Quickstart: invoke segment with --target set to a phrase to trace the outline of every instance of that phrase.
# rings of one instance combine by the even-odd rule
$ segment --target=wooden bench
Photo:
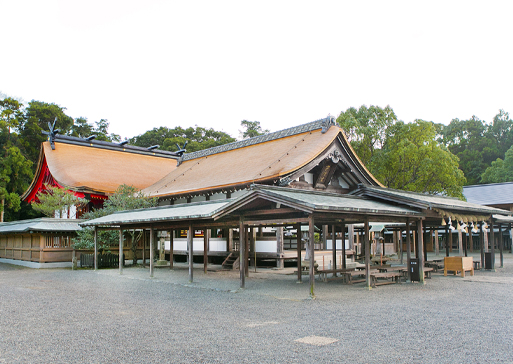
[[[429,268],[434,268],[432,269],[436,272],[439,270],[437,269],[442,269],[444,266],[444,264],[440,262],[432,261],[426,261],[424,265]]]
[[[425,278],[431,279],[431,272],[434,271],[434,268],[430,267],[424,267],[424,270],[423,268]]]
[[[465,272],[469,270],[472,277],[474,274],[473,257],[465,257],[457,256],[455,257],[445,257],[444,262],[444,276],[447,276],[447,271],[452,271],[456,276],[458,272],[461,272],[461,276],[465,278]]]
[[[337,279],[345,279],[343,275],[337,277],[336,274],[341,273],[349,272],[351,271],[355,271],[355,269],[353,268],[348,268],[344,269],[329,269],[317,270],[317,273],[319,273],[319,278],[324,282],[328,282],[328,280]],[[328,279],[328,274],[332,274],[333,276],[329,278]]]
[[[371,282],[371,287],[375,287],[378,285],[390,284],[395,283],[400,283],[403,276],[401,272],[385,272],[381,273],[377,272],[378,273],[374,273],[370,274]],[[379,278],[386,279],[385,281],[378,281]],[[388,280],[389,277],[393,280]]]
[[[343,272],[342,275],[344,278],[344,282],[347,284],[359,283],[360,282],[365,282],[365,278],[366,272],[365,270],[355,270],[353,271]],[[378,271],[373,269],[369,271],[370,274],[374,273],[378,273]],[[364,277],[363,279],[355,280],[354,281],[353,277]]]

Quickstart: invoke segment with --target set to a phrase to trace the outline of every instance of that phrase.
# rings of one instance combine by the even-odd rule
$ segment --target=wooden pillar
[[[490,240],[489,245],[490,243],[491,259],[491,269],[494,270],[495,270],[495,244],[494,225],[494,220],[491,216],[490,221]]]
[[[193,283],[193,246],[194,232],[192,224],[190,224],[188,228],[187,237],[188,260],[189,276],[189,283]]]
[[[430,231],[429,232],[426,226],[424,226],[423,231],[423,250],[422,248],[423,253],[423,257],[424,261],[427,261],[427,243],[428,239],[427,238]],[[421,222],[422,224],[422,221]]]
[[[424,254],[424,241],[423,236],[424,238],[423,229],[423,223],[422,219],[419,219],[417,223],[418,231],[418,251],[419,267],[420,283],[424,283],[424,259],[425,261]]]
[[[336,269],[336,226],[334,225],[332,225],[332,265],[331,269]],[[334,275],[336,276],[336,272]]]
[[[231,229],[228,229],[227,246],[227,251],[229,252],[233,251],[233,229],[229,228]]]
[[[439,256],[440,252],[439,251],[439,241],[438,232],[438,228],[436,228],[434,236],[434,243],[433,243],[435,247],[435,255],[438,256]]]
[[[470,252],[473,252],[473,235],[472,228],[469,227],[468,230],[469,228],[469,235],[468,240],[469,238],[469,244]]]
[[[119,273],[122,274],[123,272],[123,232],[122,228],[120,228],[119,233]]]
[[[349,249],[354,249],[354,228],[353,224],[349,224],[348,227],[348,241]]]
[[[150,244],[150,258],[149,256],[150,262],[149,261],[150,266],[150,277],[152,278],[154,275],[154,265],[153,261],[154,257],[154,231],[153,226],[150,226],[150,238],[149,236]]]
[[[403,246],[402,235],[402,231],[403,230],[399,229],[398,234],[399,247],[400,259],[400,264],[403,265]]]
[[[327,238],[329,230],[329,226],[327,225],[322,225],[322,237],[321,244],[322,250],[326,250],[327,248]]]
[[[480,245],[481,263],[481,268],[483,271],[484,267],[484,236],[485,234],[483,228],[483,224],[481,221],[480,226]]]
[[[146,250],[146,233],[144,229],[142,231],[142,264],[144,269],[146,265],[145,248]]]
[[[445,225],[445,244],[446,256],[449,257],[449,229],[448,225]]]
[[[246,243],[245,245],[244,222],[242,217],[240,218],[239,227],[239,256],[240,284],[240,288],[245,288],[245,264],[246,266],[245,258],[246,254],[245,253],[245,249]]]
[[[510,232],[511,243],[510,246],[510,253],[513,253],[513,230],[512,225],[510,222],[508,225],[508,229]]]
[[[302,261],[301,254],[302,241],[301,236],[301,224],[297,224],[296,227],[297,232],[296,235],[296,242],[297,248],[296,246],[297,256],[297,267],[298,283],[302,283],[302,274],[301,259]]]
[[[281,257],[283,255],[284,247],[284,238],[283,227],[278,227],[277,226],[276,231],[277,252],[280,257],[280,258],[277,259],[277,263],[276,267],[279,269],[283,269],[284,267],[284,261]]]
[[[410,220],[411,219],[407,218],[406,223],[406,233],[407,253],[407,259],[408,277],[408,281],[412,281],[410,280],[411,264],[411,246],[410,227]]]
[[[341,242],[342,254],[342,261],[341,265],[342,269],[346,269],[346,256],[345,237],[345,233],[346,227],[345,223],[342,223],[341,228],[342,244]]]
[[[245,244],[245,273],[246,277],[249,277],[249,233],[249,226],[246,226],[244,230],[245,240],[244,238]]]
[[[253,226],[251,229],[250,227],[250,231],[249,238],[250,236],[249,246],[250,244],[249,250],[254,253],[252,253],[252,257],[253,265],[255,273],[257,272],[257,267],[256,248],[257,229]]]
[[[367,289],[371,289],[370,273],[370,251],[369,226],[369,221],[368,217],[366,217],[364,223],[364,242],[363,242],[365,246],[365,259],[366,281],[366,287]]]
[[[503,225],[499,223],[499,241],[500,259],[500,268],[503,268],[503,245],[504,247],[503,241],[502,226]]]
[[[210,231],[210,229],[206,229],[206,227],[203,231],[204,245],[203,250],[204,270],[204,274],[207,274],[208,256],[208,234]]]
[[[463,244],[464,250],[464,254],[466,258],[468,255],[468,246],[467,248],[468,241],[467,236],[465,231],[463,229],[462,234]],[[468,227],[467,228],[468,230]]]
[[[170,230],[169,232],[170,236],[170,270],[173,270],[174,262],[174,230]]]
[[[315,252],[314,247],[315,242],[314,229],[314,219],[312,214],[310,214],[309,217],[309,237],[310,263],[309,270],[310,292],[310,298],[314,299],[315,297],[314,290],[315,284],[314,280],[315,278],[314,273],[315,255],[314,257]]]
[[[98,228],[96,225],[94,228],[94,270],[97,270],[98,268],[98,248],[97,244],[98,236]]]
[[[392,235],[393,239],[393,243],[394,249],[397,254],[399,253],[398,236],[397,231],[393,231]]]
[[[464,253],[463,248],[463,240],[461,228],[459,228],[457,229],[458,241],[458,254],[461,256],[463,256]]]
[[[449,251],[452,252],[453,238],[453,232],[450,228],[449,230]]]

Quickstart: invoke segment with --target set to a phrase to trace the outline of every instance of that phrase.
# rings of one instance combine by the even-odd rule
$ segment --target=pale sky
[[[102,118],[110,122],[110,131],[125,137],[136,136],[154,127],[199,126],[225,131],[238,139],[241,120],[260,121],[263,128],[274,131],[323,118],[329,114],[337,116],[348,107],[366,105],[391,106],[402,121],[409,122],[417,118],[447,124],[454,118],[467,119],[473,115],[490,122],[501,108],[513,114],[513,1],[280,1],[144,1],[0,0],[2,47],[0,59],[0,92],[26,101],[35,100],[54,103],[67,108],[67,114],[74,118],[84,116],[91,123]]]

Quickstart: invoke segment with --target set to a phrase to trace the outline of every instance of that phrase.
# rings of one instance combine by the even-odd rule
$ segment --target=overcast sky
[[[102,118],[110,121],[110,131],[130,138],[154,127],[199,126],[222,130],[238,138],[241,120],[260,121],[263,127],[275,131],[333,115],[337,116],[348,107],[366,105],[391,106],[401,120],[408,122],[417,118],[447,124],[454,118],[467,119],[473,115],[490,122],[501,108],[513,114],[512,1],[292,1],[107,1],[48,1],[0,0],[2,45],[0,60],[0,92],[28,101],[33,100],[52,102],[67,108],[67,114],[73,117],[86,117],[91,123]]]

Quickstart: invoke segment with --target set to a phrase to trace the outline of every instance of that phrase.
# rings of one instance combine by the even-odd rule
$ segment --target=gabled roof
[[[111,194],[122,184],[130,185],[142,189],[154,183],[176,168],[178,156],[174,153],[162,151],[151,151],[146,148],[135,147],[106,142],[88,141],[78,138],[57,136],[54,143],[55,147],[53,151],[49,141],[42,143],[36,174],[31,184],[22,196],[23,200],[32,201],[43,183],[48,183],[50,179],[60,186],[76,192],[102,194]]]
[[[308,166],[320,158],[326,158],[328,153],[337,141],[340,147],[334,159],[342,159],[345,163],[344,168],[352,175],[351,179],[359,183],[380,184],[362,164],[350,146],[341,128],[335,125],[334,118],[326,118],[296,127],[217,147],[184,155],[179,167],[154,184],[142,191],[149,196],[166,197],[184,195],[192,195],[215,190],[243,189],[254,183],[269,184],[286,184],[292,182],[288,177]]]
[[[36,218],[38,219],[23,220],[0,223],[0,234],[34,232],[60,232],[71,233],[82,229],[78,224],[84,220],[68,219],[44,218]]]
[[[501,209],[484,206],[460,200],[456,198],[405,191],[379,187],[362,185],[350,194],[375,198],[396,203],[401,203],[413,207],[424,209],[451,211],[459,211],[463,213],[472,213],[484,215],[499,214],[509,214],[509,212]]]
[[[478,185],[464,186],[463,189],[463,193],[467,200],[469,202],[482,205],[502,205],[513,204],[513,182],[507,182],[503,183],[499,183]]]

